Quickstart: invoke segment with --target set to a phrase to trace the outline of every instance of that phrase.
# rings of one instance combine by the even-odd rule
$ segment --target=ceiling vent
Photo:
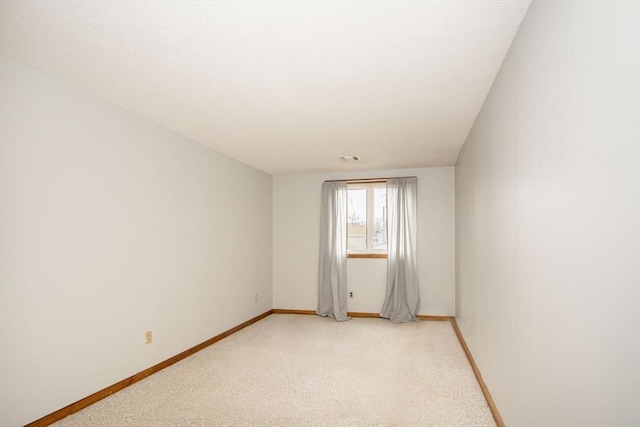
[[[348,162],[361,162],[362,160],[363,159],[359,156],[342,156],[340,157],[343,161]]]

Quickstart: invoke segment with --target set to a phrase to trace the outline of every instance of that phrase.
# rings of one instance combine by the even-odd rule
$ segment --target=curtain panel
[[[324,182],[322,189],[319,267],[318,292],[318,300],[317,315],[331,317],[339,321],[349,320],[347,313],[347,287],[346,278],[347,256],[347,225],[348,193],[346,181]]]
[[[420,305],[416,247],[417,237],[417,178],[411,177],[409,178],[396,178],[387,180],[387,234],[388,244],[386,296],[381,313],[381,317],[387,318],[396,323],[415,321]]]

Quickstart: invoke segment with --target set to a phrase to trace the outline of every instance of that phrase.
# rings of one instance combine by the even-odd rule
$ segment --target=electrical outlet
[[[349,293],[349,297],[352,298],[353,298],[353,291],[350,291]]]
[[[145,332],[145,344],[149,344],[152,343],[152,330]]]
[[[255,294],[254,297],[254,302],[257,303],[258,301],[258,294]]]

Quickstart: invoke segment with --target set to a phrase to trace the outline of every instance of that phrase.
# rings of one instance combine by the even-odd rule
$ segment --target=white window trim
[[[358,258],[365,258],[369,257],[374,258],[386,258],[387,254],[387,249],[374,249],[375,228],[374,213],[375,202],[374,197],[376,188],[383,188],[387,185],[385,180],[380,182],[376,182],[348,183],[347,184],[349,190],[353,189],[354,190],[363,189],[367,191],[366,222],[366,247],[372,249],[358,250],[348,250],[347,257]]]

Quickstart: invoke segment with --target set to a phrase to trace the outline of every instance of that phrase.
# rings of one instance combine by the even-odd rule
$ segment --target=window
[[[353,258],[358,257],[386,257],[387,251],[387,228],[386,205],[386,183],[382,181],[368,183],[358,183],[348,184],[348,217],[347,221],[348,233],[348,256]]]

